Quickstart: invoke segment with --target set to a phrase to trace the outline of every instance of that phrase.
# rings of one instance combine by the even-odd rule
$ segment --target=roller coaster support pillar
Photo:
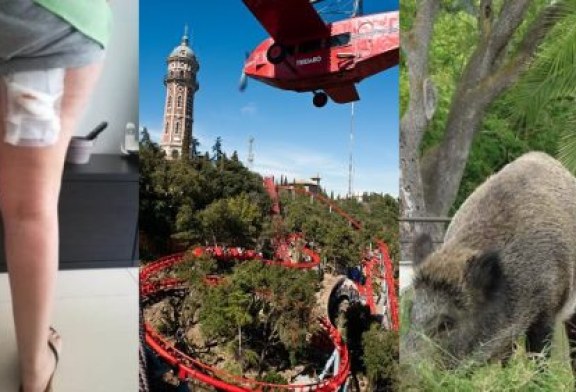
[[[336,348],[333,353],[328,360],[322,372],[319,376],[319,379],[322,380],[326,377],[327,372],[329,371],[333,364],[334,364],[334,370],[333,374],[338,374],[339,354],[338,349]]]

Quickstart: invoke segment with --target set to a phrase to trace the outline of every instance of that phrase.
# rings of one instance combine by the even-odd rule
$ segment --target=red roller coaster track
[[[374,274],[379,272],[379,277],[386,281],[388,301],[387,301],[390,311],[391,326],[393,330],[398,331],[399,325],[398,302],[393,266],[388,247],[382,240],[376,240],[379,255],[375,251],[363,265],[366,277],[366,281],[363,285],[357,284],[360,293],[365,297],[372,314],[376,314],[376,304],[374,303],[373,282]],[[266,177],[264,180],[265,188],[270,195],[273,201],[273,211],[280,211],[278,193],[278,189],[282,189],[292,191],[299,194],[307,196],[327,206],[331,212],[334,212],[342,217],[356,230],[362,230],[362,223],[347,213],[332,200],[319,193],[312,193],[303,187],[291,185],[275,185],[273,177]]]
[[[191,378],[220,389],[224,391],[239,392],[273,390],[280,391],[311,391],[326,392],[333,391],[346,382],[350,367],[349,355],[347,349],[338,331],[326,318],[319,319],[323,333],[329,338],[339,355],[338,373],[317,383],[284,385],[261,382],[228,373],[220,369],[206,365],[175,348],[169,340],[147,323],[144,327],[146,343],[154,352],[168,364],[177,368],[177,374],[180,380]],[[184,253],[180,253],[162,258],[145,266],[140,273],[140,289],[142,298],[146,298],[178,289],[185,290],[188,283],[181,279],[169,278],[156,281],[152,279],[160,273],[186,261]],[[208,252],[221,261],[244,260],[249,260],[254,258],[258,259],[258,255],[253,252],[247,251],[241,257],[239,252],[228,253],[216,248],[208,248],[198,247],[191,252],[197,256]],[[265,263],[281,265],[290,268],[313,268],[317,266],[320,259],[319,255],[309,249],[304,248],[314,261],[310,263],[278,262],[260,259]]]
[[[205,364],[176,349],[173,343],[147,323],[144,325],[145,339],[148,346],[164,361],[177,369],[177,375],[180,380],[194,379],[224,391],[235,392],[263,391],[267,390],[303,392],[307,391],[328,392],[335,391],[346,382],[350,368],[349,354],[339,332],[326,317],[319,320],[321,329],[328,338],[339,355],[338,373],[317,383],[284,385],[261,382],[228,373],[222,370]],[[391,313],[391,323],[394,330],[398,330],[398,317],[397,302],[393,269],[387,246],[383,241],[377,241],[379,253],[374,252],[363,265],[367,279],[364,285],[358,285],[359,292],[366,297],[367,303],[372,313],[376,313],[373,290],[373,277],[376,270],[380,277],[386,280],[388,291],[388,303]],[[167,278],[159,280],[154,279],[158,274],[185,261],[184,252],[164,257],[142,268],[140,274],[140,290],[142,299],[155,295],[162,295],[174,290],[186,290],[188,284],[181,279]],[[318,267],[321,257],[311,249],[304,247],[302,251],[308,257],[309,262],[267,260],[254,251],[219,247],[197,247],[192,250],[193,255],[198,256],[208,254],[221,261],[231,261],[260,260],[267,265],[278,265],[288,268],[308,269]],[[304,189],[296,187],[285,186],[281,189],[290,189],[298,193],[313,197],[341,216],[356,230],[362,230],[361,223],[349,215],[331,200],[320,194],[313,194]],[[278,191],[279,187],[274,183],[273,177],[266,177],[264,181],[264,185],[273,202],[271,213],[275,215],[281,214]],[[204,282],[209,285],[215,285],[221,283],[221,278],[207,275]],[[295,241],[300,235],[292,234],[286,242]]]

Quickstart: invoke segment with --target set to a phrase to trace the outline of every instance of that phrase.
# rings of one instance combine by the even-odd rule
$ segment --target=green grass
[[[416,364],[402,364],[401,391],[460,392],[566,392],[574,390],[574,382],[568,358],[568,344],[564,330],[559,323],[552,344],[552,354],[550,359],[539,359],[535,360],[528,357],[520,341],[511,359],[505,365],[497,363],[487,365],[471,364],[463,364],[459,368],[449,371],[441,369],[431,359],[423,358]],[[408,321],[406,310],[410,304],[411,293],[407,292],[402,296],[401,305],[402,325],[401,334],[406,334]]]

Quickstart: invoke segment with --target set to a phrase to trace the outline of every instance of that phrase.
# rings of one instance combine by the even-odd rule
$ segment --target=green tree
[[[216,161],[220,161],[222,158],[224,154],[222,148],[222,139],[219,135],[216,139],[215,143],[212,148],[213,156],[212,154],[212,159]]]
[[[559,144],[558,156],[566,165],[571,170],[576,174],[576,107],[574,103],[576,96],[576,3],[566,3],[562,9],[561,18],[550,34],[550,39],[543,45],[531,67],[526,74],[520,81],[518,88],[512,93],[509,101],[513,104],[516,110],[516,114],[527,128],[535,128],[542,124],[541,118],[546,117],[545,108],[548,113],[553,107],[564,104],[566,116],[557,115],[553,118],[556,123],[560,121],[565,130]]]
[[[140,138],[140,144],[141,146],[150,147],[152,143],[149,132],[147,128],[148,127],[143,127]]]
[[[198,218],[205,233],[209,233],[210,237],[214,242],[218,241],[231,246],[240,246],[249,247],[253,245],[257,239],[264,220],[264,216],[257,203],[253,202],[247,194],[243,193],[237,196],[218,200],[212,203],[198,214]]]
[[[140,144],[139,155],[139,164],[140,168],[139,185],[139,231],[144,234],[141,238],[141,257],[145,259],[151,256],[156,252],[166,250],[166,239],[171,235],[171,213],[169,204],[166,199],[161,184],[164,183],[163,179],[166,167],[166,162],[164,153],[157,145],[150,140],[148,132],[144,127],[143,136]]]
[[[363,357],[366,372],[371,384],[370,390],[382,390],[387,387],[387,390],[395,391],[399,390],[399,363],[398,333],[393,331],[387,331],[383,329],[378,324],[373,324],[369,330],[363,334],[362,339],[364,358]]]
[[[496,101],[513,88],[528,68],[542,44],[547,41],[555,23],[567,15],[561,11],[568,4],[573,4],[574,0],[556,1],[522,0],[511,2],[484,0],[474,4],[474,14],[451,7],[439,0],[409,0],[401,3],[402,20],[401,35],[403,56],[401,81],[402,97],[401,141],[400,145],[402,180],[400,195],[407,216],[424,215],[442,216],[448,214],[458,197],[461,182],[469,160],[472,143],[480,133],[487,112]],[[402,224],[403,238],[412,238],[414,227]]]
[[[214,202],[235,197],[243,194],[261,211],[260,218],[255,218],[250,225],[242,225],[248,229],[234,244],[242,245],[245,241],[249,246],[253,244],[254,239],[259,237],[264,217],[269,209],[270,203],[262,185],[262,179],[258,174],[250,172],[237,158],[236,153],[229,160],[223,153],[219,162],[212,161],[209,156],[203,155],[199,152],[192,160],[166,160],[163,152],[147,135],[147,131],[143,131],[140,154],[140,231],[142,235],[141,250],[144,257],[151,257],[155,254],[164,253],[170,250],[172,238],[179,242],[194,243],[202,243],[213,240],[213,233],[204,226],[213,211],[203,211]],[[239,208],[235,203],[221,202]],[[210,230],[214,227],[211,223]]]
[[[257,261],[238,265],[228,277],[226,284],[208,289],[202,300],[203,305],[200,316],[203,333],[212,338],[217,337],[231,338],[236,335],[244,353],[251,352],[257,353],[258,372],[268,367],[269,355],[273,354],[277,356],[287,352],[293,361],[297,356],[298,350],[307,344],[306,336],[315,330],[313,319],[314,297],[317,287],[317,281],[314,273],[289,269],[277,266],[270,266]],[[277,357],[274,362],[283,359]],[[241,337],[247,335],[247,340]],[[236,328],[229,328],[232,324]]]
[[[192,137],[191,140],[191,157],[193,158],[197,158],[200,154],[199,150],[200,144],[197,138]]]
[[[252,322],[252,317],[249,312],[249,308],[251,300],[249,294],[236,289],[229,294],[228,303],[226,310],[228,318],[232,320],[238,331],[238,355],[242,357],[242,328]]]

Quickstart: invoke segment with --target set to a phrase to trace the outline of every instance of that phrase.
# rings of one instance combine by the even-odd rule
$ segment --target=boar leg
[[[528,328],[526,339],[526,349],[528,353],[542,353],[548,358],[550,354],[550,344],[552,340],[554,328],[554,319],[546,316],[541,316]]]

